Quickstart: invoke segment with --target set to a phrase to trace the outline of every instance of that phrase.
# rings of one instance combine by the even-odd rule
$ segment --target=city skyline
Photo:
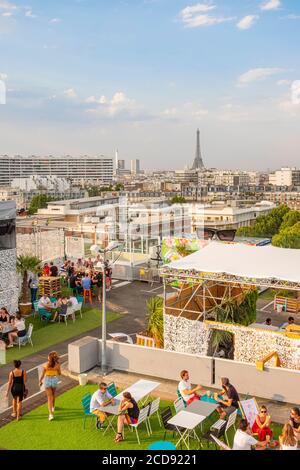
[[[206,167],[253,169],[263,170],[297,165],[299,159],[300,89],[300,66],[297,48],[300,38],[300,5],[291,0],[250,0],[244,3],[233,0],[212,1],[154,0],[113,1],[75,0],[44,2],[33,0],[30,7],[20,0],[13,1],[1,0],[0,5],[0,79],[7,89],[6,104],[0,106],[0,154],[102,154],[113,157],[115,149],[119,148],[119,157],[127,161],[140,159],[144,168],[179,169],[191,165],[195,151],[195,130],[201,129],[201,145]]]

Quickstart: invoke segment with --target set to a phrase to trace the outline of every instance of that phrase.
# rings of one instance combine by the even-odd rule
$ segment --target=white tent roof
[[[214,273],[221,273],[229,275],[248,278],[265,279],[275,279],[292,283],[300,283],[300,249],[286,249],[269,246],[251,246],[243,244],[229,244],[217,242],[211,242],[207,246],[188,256],[165,266],[166,270],[178,270]]]

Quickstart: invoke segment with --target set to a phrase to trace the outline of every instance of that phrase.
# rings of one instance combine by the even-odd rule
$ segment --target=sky
[[[190,0],[0,0],[0,110],[0,154],[84,154],[113,156],[117,148],[128,167],[131,159],[140,158],[143,169],[182,169],[193,164],[197,127],[201,132],[201,146],[205,166],[226,169],[236,168],[265,170],[289,166],[300,166],[300,0],[213,0],[194,2]]]

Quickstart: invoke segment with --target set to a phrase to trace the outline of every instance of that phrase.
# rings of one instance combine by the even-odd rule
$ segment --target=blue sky
[[[187,0],[29,0],[30,4],[21,0],[0,0],[0,78],[7,88],[6,105],[0,105],[0,153],[102,154],[113,155],[116,148],[124,159],[141,158],[143,168],[182,168],[193,161],[196,127],[201,129],[204,161],[208,167],[262,169],[298,164],[300,143],[300,2],[296,0],[217,0],[195,2]]]

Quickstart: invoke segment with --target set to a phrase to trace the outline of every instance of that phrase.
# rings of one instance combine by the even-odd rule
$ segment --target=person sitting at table
[[[9,344],[6,348],[11,348],[14,346],[13,343],[16,338],[21,337],[19,338],[26,336],[26,327],[25,322],[20,313],[16,313],[15,319],[13,323],[14,330],[8,333]]]
[[[239,401],[240,401],[238,393],[234,386],[230,382],[228,378],[224,377],[220,379],[222,388],[221,392],[215,393],[214,398],[220,405],[217,410],[219,413],[221,419],[225,419],[225,417],[229,415],[239,408]]]
[[[4,307],[3,306],[0,310],[0,323],[8,323],[9,321],[10,316],[6,308]]]
[[[72,307],[76,307],[79,303],[77,299],[74,295],[72,295],[67,297],[68,305],[70,305]]]
[[[178,385],[178,391],[179,391],[182,398],[187,405],[188,405],[195,401],[200,400],[201,397],[196,393],[203,388],[202,387],[201,385],[198,385],[194,388],[193,389],[189,380],[189,373],[186,369],[180,372],[181,380]]]
[[[290,425],[292,426],[295,437],[299,442],[300,440],[300,409],[297,407],[295,407],[291,409],[290,416]]]
[[[245,451],[249,451],[254,449],[257,450],[261,450],[265,449],[266,445],[267,444],[257,441],[251,434],[250,426],[246,418],[240,421],[239,427],[235,434],[234,438],[233,449],[231,450]]]
[[[268,444],[271,440],[273,435],[272,431],[270,427],[271,422],[271,418],[269,414],[268,413],[266,406],[262,405],[258,414],[256,417],[252,427],[252,433],[258,435],[258,439],[260,442],[264,441]]]
[[[51,312],[53,307],[50,299],[45,293],[39,300],[38,304],[38,308],[45,309]]]
[[[111,394],[107,390],[107,384],[102,381],[99,385],[99,389],[92,395],[90,403],[90,412],[94,414],[97,418],[97,425],[96,425],[98,429],[102,427],[107,417],[107,415],[102,409],[110,405],[114,405],[115,401]]]
[[[123,441],[123,430],[125,424],[129,425],[136,424],[138,421],[140,411],[137,403],[129,392],[123,392],[123,399],[120,404],[119,409],[119,413],[117,427],[117,433],[115,438],[115,442],[118,443]]]
[[[298,450],[298,443],[296,437],[295,437],[293,428],[290,423],[288,423],[284,425],[282,433],[279,437],[280,449],[280,450],[287,451],[294,450]]]
[[[56,321],[59,315],[62,311],[62,306],[64,305],[68,305],[68,297],[64,296],[59,298],[58,299],[56,303],[56,310],[53,318],[51,321],[51,323],[57,322]]]

